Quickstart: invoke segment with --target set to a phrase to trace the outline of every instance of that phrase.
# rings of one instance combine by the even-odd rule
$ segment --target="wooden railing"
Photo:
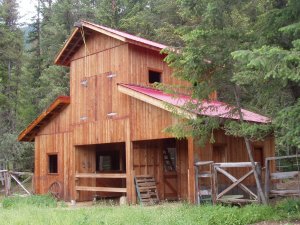
[[[126,173],[76,173],[75,177],[77,180],[82,178],[99,179],[126,179]],[[111,192],[122,193],[126,193],[126,186],[125,188],[117,187],[108,187],[88,186],[82,186],[76,185],[75,188],[76,191],[83,191],[102,192]]]

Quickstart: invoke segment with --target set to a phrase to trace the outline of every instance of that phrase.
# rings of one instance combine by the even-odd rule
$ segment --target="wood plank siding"
[[[85,29],[88,34],[85,41],[76,47],[76,52],[69,55],[64,53],[67,63],[60,59],[56,62],[65,65],[70,65],[70,104],[40,128],[35,137],[35,192],[39,194],[47,193],[52,182],[59,181],[62,185],[63,199],[67,201],[76,199],[80,201],[91,200],[96,196],[105,197],[113,197],[127,195],[129,201],[135,203],[136,199],[133,175],[152,175],[156,180],[160,199],[178,199],[194,201],[194,160],[211,160],[236,162],[241,161],[248,161],[244,144],[242,139],[225,135],[223,131],[217,131],[214,144],[208,144],[200,149],[192,139],[186,140],[177,140],[170,134],[162,132],[165,128],[179,121],[170,112],[134,98],[118,91],[117,84],[122,83],[149,86],[149,70],[161,73],[161,82],[168,84],[188,85],[171,76],[172,71],[163,60],[165,55],[159,53],[158,48],[143,47],[136,45],[132,42],[127,42],[120,38]],[[119,167],[112,172],[108,170],[107,174],[119,174],[119,179],[96,175],[91,177],[89,174],[103,173],[96,167],[99,154],[108,154],[109,151],[114,151],[118,158]],[[274,156],[274,138],[269,138],[262,142],[253,144],[258,149],[257,158],[262,153],[261,157]],[[164,151],[169,148],[176,149],[176,161],[175,170],[167,171],[164,166]],[[57,154],[57,174],[49,173],[49,158],[50,154]],[[78,39],[78,34],[72,34]],[[238,176],[238,172],[232,174]]]

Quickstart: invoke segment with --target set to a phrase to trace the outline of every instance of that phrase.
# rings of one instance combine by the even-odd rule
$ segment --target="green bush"
[[[2,203],[2,207],[5,208],[17,208],[29,206],[44,208],[49,208],[57,207],[57,202],[52,196],[48,195],[31,195],[33,196],[25,197],[18,197],[20,196],[12,197],[8,197],[3,199]]]
[[[286,199],[280,202],[276,205],[276,209],[280,212],[284,214],[285,213],[289,214],[290,215],[296,214],[300,214],[300,199]]]

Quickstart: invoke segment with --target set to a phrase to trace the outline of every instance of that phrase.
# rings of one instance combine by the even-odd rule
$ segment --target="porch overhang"
[[[194,119],[198,116],[205,116],[222,118],[227,119],[240,120],[239,116],[237,112],[233,112],[235,108],[234,107],[222,102],[214,100],[212,101],[204,101],[200,103],[196,100],[186,95],[182,95],[182,94],[174,96],[157,89],[135,85],[127,84],[118,84],[118,89],[120,92],[142,101],[160,108],[184,117],[190,119]],[[242,108],[243,120],[247,122],[262,123],[268,123],[272,121],[269,118],[259,114],[243,109]],[[195,107],[193,110],[189,110],[187,106],[194,103]]]

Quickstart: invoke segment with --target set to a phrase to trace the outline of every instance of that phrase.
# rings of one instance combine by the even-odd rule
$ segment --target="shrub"
[[[44,208],[50,208],[57,207],[57,202],[52,196],[48,195],[31,195],[33,196],[25,197],[18,197],[20,196],[12,197],[8,197],[3,199],[2,204],[3,208],[18,208],[26,206],[32,206]]]
[[[300,199],[285,199],[277,204],[276,207],[277,210],[282,213],[288,213],[289,215],[298,214],[300,213]]]

